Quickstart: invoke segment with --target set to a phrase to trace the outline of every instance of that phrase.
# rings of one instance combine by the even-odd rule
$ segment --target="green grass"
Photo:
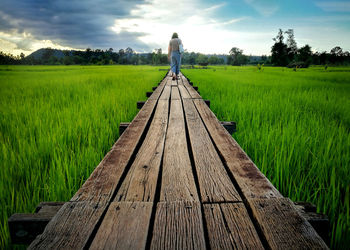
[[[149,90],[161,80],[165,73],[157,68],[148,66],[45,66],[0,66],[0,191],[0,200],[1,204],[0,217],[0,249],[9,248],[9,233],[7,225],[7,219],[12,213],[33,212],[40,201],[65,201],[70,199],[109,150],[119,135],[118,127],[120,122],[131,121],[137,112],[136,101],[146,99],[145,92]]]
[[[350,244],[350,210],[349,205],[350,169],[350,68],[330,68],[326,71],[321,67],[313,67],[309,69],[300,69],[295,72],[291,69],[266,67],[261,72],[255,67],[212,67],[208,69],[188,69],[181,71],[198,86],[202,97],[211,101],[211,108],[220,120],[237,121],[238,131],[233,136],[261,170],[272,182],[281,193],[295,201],[308,201],[317,205],[318,211],[328,215],[331,223],[331,248],[347,248]]]

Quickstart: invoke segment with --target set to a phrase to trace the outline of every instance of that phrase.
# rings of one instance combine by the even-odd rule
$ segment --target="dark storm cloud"
[[[20,33],[26,32],[31,34],[35,39],[42,40],[50,40],[64,46],[68,46],[78,48],[84,48],[88,47],[97,48],[108,48],[106,47],[122,48],[129,46],[137,50],[147,49],[147,46],[136,38],[142,34],[136,33],[122,32],[118,34],[109,29],[113,25],[115,19],[127,17],[136,4],[144,3],[144,0],[119,0],[115,1],[111,0],[10,0],[2,0],[0,12],[0,31],[7,33],[15,32]],[[18,41],[16,44],[19,48],[27,43]]]

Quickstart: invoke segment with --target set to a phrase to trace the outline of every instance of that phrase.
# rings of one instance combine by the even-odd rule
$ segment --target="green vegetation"
[[[119,135],[118,129],[120,121],[131,121],[137,112],[136,101],[146,99],[145,93],[158,83],[165,73],[157,68],[148,66],[85,66],[0,66],[0,73],[0,189],[1,215],[0,232],[0,248],[9,247],[9,234],[7,224],[8,216],[16,212],[33,212],[40,201],[64,201],[69,200],[109,150]]]
[[[308,201],[317,205],[318,211],[328,215],[331,222],[331,244],[333,248],[347,248],[350,244],[350,210],[349,206],[350,153],[350,68],[332,68],[314,67],[296,70],[281,68],[232,67],[217,67],[205,69],[184,69],[183,73],[193,81],[199,87],[202,97],[211,101],[211,108],[220,120],[237,121],[238,132],[233,136],[261,170],[272,182],[284,196],[290,197],[293,201]]]

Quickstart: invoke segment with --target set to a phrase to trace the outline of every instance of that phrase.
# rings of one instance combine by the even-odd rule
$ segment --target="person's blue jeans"
[[[177,75],[179,74],[181,62],[181,53],[180,55],[179,51],[172,51],[171,54],[171,71],[175,73]]]

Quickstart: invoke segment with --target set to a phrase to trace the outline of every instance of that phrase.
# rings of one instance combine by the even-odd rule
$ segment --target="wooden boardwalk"
[[[207,249],[305,249],[313,248],[326,250],[327,246],[307,221],[298,214],[293,204],[288,198],[284,198],[260,171],[220,123],[201,97],[182,74],[179,80],[173,82],[170,76],[166,76],[147,101],[134,119],[85,183],[70,200],[63,205],[44,230],[28,248],[35,249],[59,248],[68,249]]]

